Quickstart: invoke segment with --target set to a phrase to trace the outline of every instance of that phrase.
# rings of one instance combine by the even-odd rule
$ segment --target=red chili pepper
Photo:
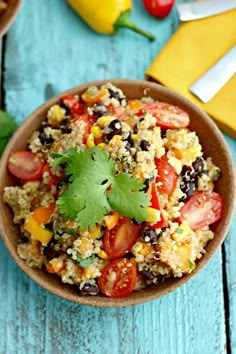
[[[170,12],[175,2],[175,0],[143,0],[143,3],[146,9],[149,13],[151,15],[154,17],[160,18],[161,19],[167,16]]]

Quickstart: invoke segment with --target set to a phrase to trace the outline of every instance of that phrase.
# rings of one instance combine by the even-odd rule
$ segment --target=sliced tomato
[[[43,167],[43,171],[42,175],[43,174],[46,172],[50,173],[49,174],[49,176],[48,183],[46,185],[49,191],[50,190],[51,190],[53,186],[56,186],[63,177],[63,174],[59,176],[52,173],[52,171],[48,163]]]
[[[138,114],[139,116],[144,113],[147,112],[153,115],[156,119],[156,125],[161,127],[165,129],[175,129],[184,128],[188,126],[190,121],[188,113],[183,110],[180,108],[171,104],[163,102],[157,102],[159,101],[155,102],[154,102],[146,104],[141,110]]]
[[[128,296],[133,290],[135,286],[137,278],[137,270],[135,262],[126,258],[121,258],[114,260],[105,266],[102,271],[100,278],[98,280],[98,284],[100,291],[109,297],[114,298],[122,298]]]
[[[159,192],[164,193],[168,195],[171,195],[175,189],[177,184],[178,176],[175,169],[174,168],[168,161],[168,156],[164,155],[159,159],[155,158],[155,163],[157,170],[157,176],[155,181]]]
[[[164,217],[161,211],[160,204],[158,196],[157,189],[155,183],[156,182],[152,182],[150,186],[150,191],[151,197],[150,199],[151,203],[151,207],[157,210],[160,210],[160,217],[161,219],[156,224],[152,225],[152,228],[158,229],[159,228],[167,227],[168,225],[167,221]]]
[[[118,258],[124,255],[133,245],[136,242],[140,228],[140,226],[134,224],[130,218],[124,217],[119,219],[119,220],[115,227],[109,230],[106,228],[104,235],[103,245],[105,251],[110,259]]]
[[[125,108],[120,104],[116,106],[115,106],[111,104],[106,107],[108,112],[108,115],[112,115],[117,117],[117,119],[121,120],[119,121],[123,121],[126,118],[127,114]]]
[[[89,113],[84,113],[83,115],[79,115],[73,119],[71,123],[75,123],[79,121],[83,121],[85,123],[83,139],[83,141],[86,145],[87,138],[90,133],[91,129],[91,128],[96,121],[96,118],[91,115],[87,114]]]
[[[42,175],[44,164],[43,160],[35,155],[33,152],[24,150],[20,150],[12,153],[8,161],[7,167],[10,172],[15,176],[20,179],[27,181],[31,181],[39,179]]]
[[[80,115],[84,114],[84,108],[82,104],[75,96],[71,95],[66,95],[61,98],[61,100],[65,106],[69,108],[70,109],[70,113],[72,117],[77,117],[75,116]]]
[[[222,216],[224,203],[223,199],[220,194],[215,192],[205,191],[198,191],[187,201],[180,211],[180,218],[179,218],[182,223],[186,223],[194,230],[207,226],[219,220]]]

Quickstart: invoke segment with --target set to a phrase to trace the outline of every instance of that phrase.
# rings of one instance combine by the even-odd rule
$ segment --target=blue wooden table
[[[165,297],[145,304],[127,308],[111,309],[92,308],[68,302],[45,291],[28,278],[14,263],[0,240],[0,354],[37,354],[41,353],[52,354],[96,354],[209,354],[236,353],[236,218],[234,217],[230,230],[222,247],[204,270],[186,285]],[[133,1],[134,7],[132,18],[135,22],[156,35],[157,40],[151,43],[147,39],[127,30],[121,30],[114,36],[103,36],[95,33],[70,9],[64,0],[26,0],[15,22],[1,42],[2,52],[2,104],[20,123],[37,107],[54,94],[84,82],[107,78],[124,78],[143,79],[145,70],[179,25],[177,14],[175,8],[165,20],[159,21],[151,17],[145,12],[141,0]],[[232,154],[236,162],[236,141],[225,135]]]

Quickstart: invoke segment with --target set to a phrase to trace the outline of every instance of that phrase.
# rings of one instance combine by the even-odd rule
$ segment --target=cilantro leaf
[[[94,258],[93,256],[85,258],[85,259],[82,258],[77,255],[76,257],[76,261],[79,263],[80,267],[84,268],[88,268],[92,263],[93,265]]]
[[[66,174],[72,174],[71,180],[77,178],[81,178],[86,177],[87,179],[91,179],[92,184],[100,184],[105,181],[109,182],[110,178],[112,178],[115,172],[115,167],[114,160],[110,159],[109,155],[102,150],[96,147],[79,152],[74,156],[72,161],[68,165],[66,168]]]
[[[120,214],[122,214],[128,217],[133,218],[137,221],[144,221],[147,214],[146,210],[140,206],[148,206],[146,193],[140,191],[143,187],[143,183],[138,179],[127,173],[122,173],[115,178],[115,182],[112,187],[111,193],[109,195],[109,202],[113,209],[114,209]]]
[[[69,163],[70,162],[72,158],[76,158],[77,154],[77,149],[75,148],[71,148],[63,154],[53,153],[50,154],[50,156],[56,160],[53,161],[49,164],[53,167],[55,167],[65,163]]]
[[[0,109],[0,127],[1,125],[0,134],[0,138],[4,138],[9,136],[9,134],[13,132],[17,127],[17,126],[16,122],[15,122],[13,117],[8,113]]]
[[[0,109],[0,128],[1,126],[0,133],[0,156],[1,156],[10,137],[17,127],[17,125],[12,116],[8,113]]]
[[[71,220],[76,220],[82,230],[86,229],[90,226],[94,226],[97,222],[101,222],[104,216],[108,214],[110,210],[110,206],[108,202],[106,197],[103,197],[106,189],[106,185],[98,185],[94,188],[92,193],[88,193],[91,188],[91,182],[83,179],[81,185],[81,180],[77,178],[68,186],[68,188],[57,201],[57,204],[60,212]]]
[[[55,167],[59,164],[66,163],[65,171],[66,175],[70,175],[70,183],[64,193],[58,198],[57,203],[59,211],[64,217],[77,221],[81,229],[92,227],[97,223],[102,221],[103,217],[109,213],[111,207],[116,210],[119,214],[133,218],[138,221],[144,221],[147,213],[145,209],[150,203],[148,196],[142,191],[143,185],[142,181],[128,173],[121,173],[115,177],[115,163],[107,153],[97,147],[94,147],[78,153],[75,149],[69,149],[66,153],[59,156],[54,155],[57,159],[50,164]]]

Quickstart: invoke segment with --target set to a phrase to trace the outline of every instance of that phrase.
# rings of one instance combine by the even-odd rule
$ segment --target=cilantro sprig
[[[67,189],[62,195],[60,195],[57,201],[59,212],[66,218],[77,221],[81,229],[91,228],[97,223],[101,222],[104,216],[108,214],[112,208],[120,214],[132,218],[139,222],[144,221],[147,215],[145,208],[150,205],[150,201],[146,193],[142,191],[144,185],[140,179],[135,177],[128,173],[115,174],[115,163],[106,152],[96,147],[94,147],[78,153],[76,148],[71,149],[63,154],[53,154],[51,155],[55,160],[51,162],[51,166],[65,165],[65,171],[66,175],[70,175],[69,182]]]

